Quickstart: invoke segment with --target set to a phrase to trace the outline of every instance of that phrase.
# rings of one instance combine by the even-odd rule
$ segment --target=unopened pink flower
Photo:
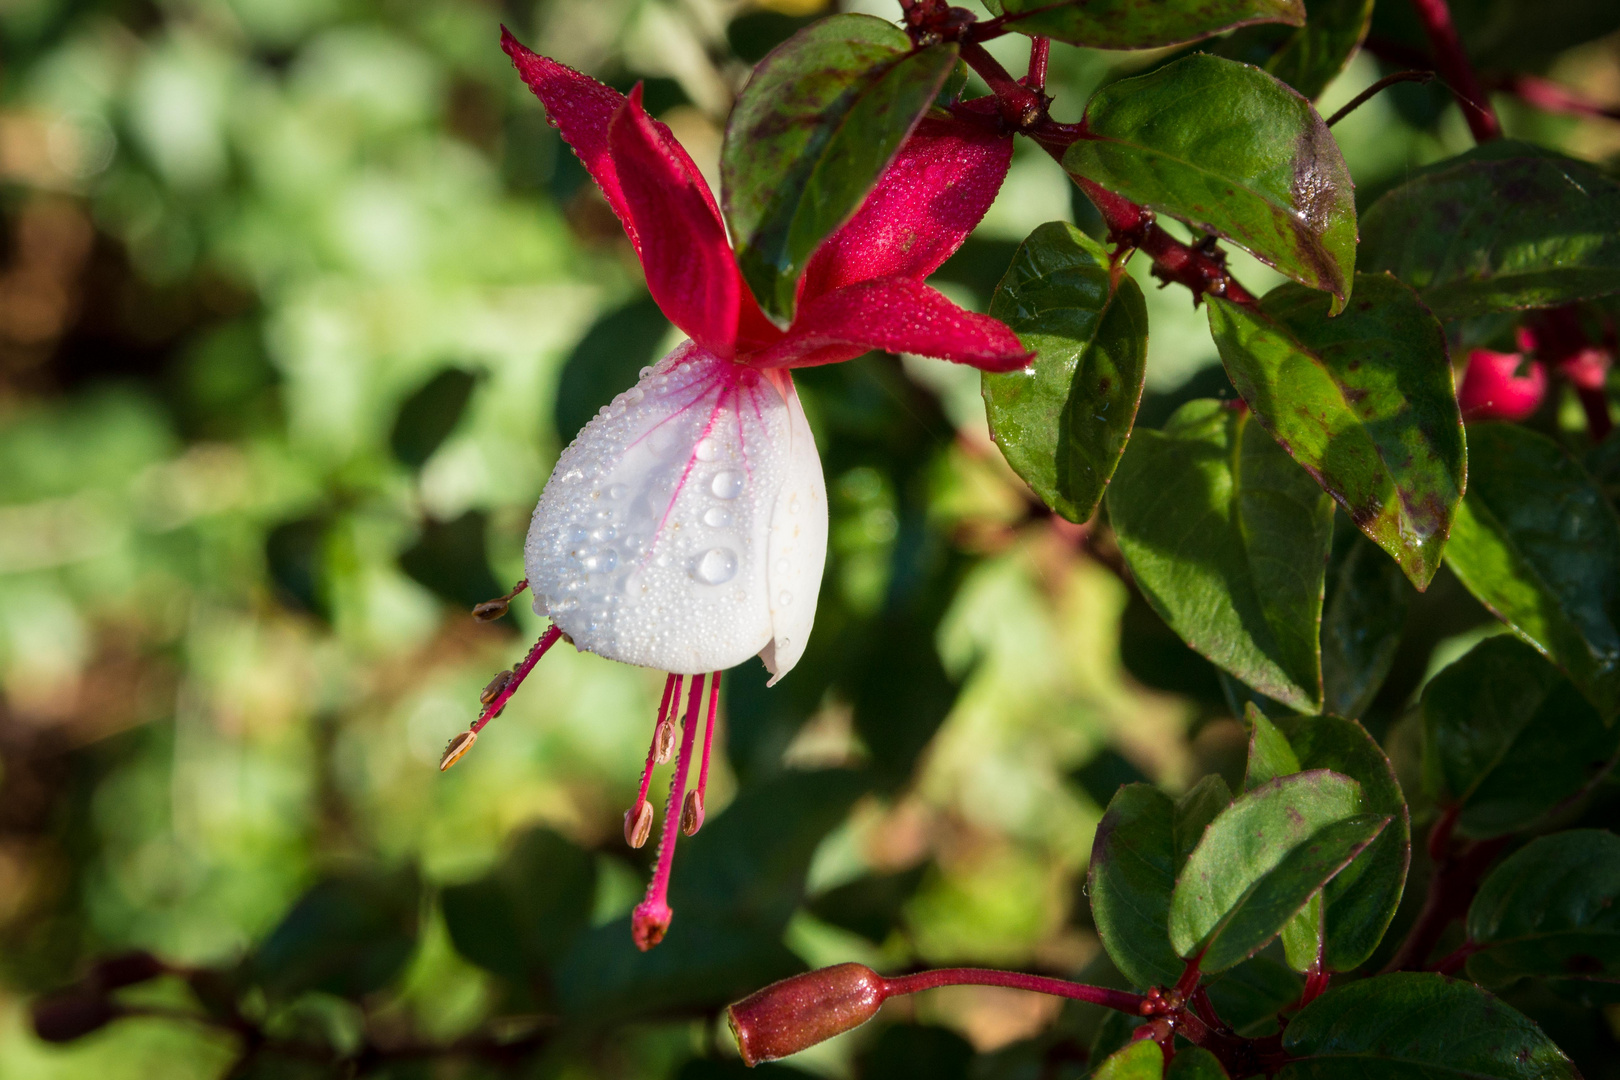
[[[1526,366],[1520,353],[1504,353],[1475,348],[1469,354],[1468,365],[1458,392],[1458,402],[1465,421],[1501,420],[1506,421],[1522,421],[1534,413],[1541,403],[1547,389],[1547,373],[1541,361],[1530,361]],[[1524,375],[1518,374],[1521,366],[1525,367]]]
[[[1011,137],[987,119],[924,118],[860,209],[815,252],[799,285],[795,318],[784,330],[764,315],[741,276],[716,202],[696,167],[666,127],[644,113],[639,86],[627,96],[525,48],[503,30],[503,47],[619,217],[643,265],[648,289],[666,316],[689,337],[598,413],[560,457],[540,499],[525,545],[525,564],[536,610],[553,624],[508,680],[486,692],[485,710],[473,728],[450,745],[444,767],[460,757],[550,645],[564,635],[580,650],[669,673],[637,801],[625,815],[626,839],[637,847],[649,837],[654,814],[646,798],[653,766],[672,755],[685,686],[685,721],[653,879],[633,918],[634,939],[643,950],[659,942],[671,922],[666,890],[678,828],[689,835],[700,827],[721,671],[759,655],[776,682],[799,661],[811,631],[826,553],[827,509],[822,467],[788,369],[847,360],[875,349],[937,357],[1000,372],[1024,366],[1031,356],[1005,324],[957,306],[922,281],[958,248],[995,198],[1010,162]],[[705,714],[699,777],[687,791],[700,713]]]

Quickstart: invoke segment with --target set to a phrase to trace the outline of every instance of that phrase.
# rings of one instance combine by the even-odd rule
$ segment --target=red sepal
[[[873,349],[914,354],[965,363],[989,371],[1012,371],[1025,365],[1032,356],[1008,327],[996,319],[963,309],[932,288],[906,277],[888,277],[854,284],[805,303],[784,341],[751,357],[751,362],[762,367],[803,367],[846,360]]]
[[[884,277],[905,277],[921,281],[956,251],[989,209],[1010,167],[1013,139],[989,126],[958,119],[922,119],[855,216],[822,244],[809,263],[799,291],[802,302],[858,282]]]

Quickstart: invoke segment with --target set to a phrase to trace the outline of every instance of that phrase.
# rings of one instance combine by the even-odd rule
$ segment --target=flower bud
[[[704,819],[704,798],[701,790],[695,790],[688,793],[684,801],[681,822],[681,828],[684,835],[691,836],[701,829]]]
[[[100,995],[77,992],[70,992],[41,1000],[35,1004],[32,1013],[33,1026],[36,1034],[43,1041],[54,1043],[70,1042],[98,1030],[118,1016],[117,1007],[108,999]]]
[[[638,849],[645,845],[650,836],[654,815],[653,805],[643,797],[636,807],[626,811],[624,821],[625,839],[630,847]]]
[[[440,768],[441,772],[448,769],[470,750],[477,738],[477,732],[468,730],[459,734],[450,741],[441,759]]]
[[[728,1007],[726,1016],[744,1062],[749,1066],[789,1056],[863,1024],[877,1013],[886,996],[885,980],[871,969],[857,963],[845,963],[802,974],[777,982]]]

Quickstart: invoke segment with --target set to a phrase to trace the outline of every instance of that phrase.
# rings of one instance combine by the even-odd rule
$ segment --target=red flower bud
[[[777,982],[728,1007],[726,1016],[744,1061],[748,1066],[785,1057],[863,1024],[877,1013],[887,995],[884,979],[869,968],[855,963],[846,963],[802,974]]]
[[[1458,392],[1458,401],[1465,420],[1473,421],[1486,420],[1522,421],[1534,413],[1541,403],[1546,390],[1547,378],[1544,366],[1538,361],[1531,362],[1524,376],[1517,374],[1521,361],[1520,354],[1500,353],[1476,348],[1470,352],[1468,366]]]

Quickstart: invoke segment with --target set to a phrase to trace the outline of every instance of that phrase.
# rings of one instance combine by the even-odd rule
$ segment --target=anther
[[[491,704],[499,694],[514,679],[514,672],[508,669],[500,672],[491,680],[481,692],[480,697],[481,704],[486,706]]]
[[[469,729],[459,734],[450,741],[441,759],[439,767],[441,772],[448,769],[470,750],[477,738],[477,733]]]
[[[626,811],[624,818],[624,827],[626,843],[632,848],[638,849],[644,846],[650,836],[654,818],[654,809],[651,803],[643,797],[635,808]]]
[[[687,794],[683,807],[681,825],[683,835],[691,836],[698,832],[704,822],[704,799],[702,790],[693,790]],[[650,825],[650,812],[648,817]]]
[[[510,602],[529,586],[526,578],[521,580],[513,589],[503,596],[477,604],[472,610],[472,615],[477,621],[486,622],[497,620],[508,613]]]
[[[654,740],[655,751],[654,758],[657,764],[667,763],[673,755],[675,746],[675,725],[670,720],[666,719],[658,723],[655,729]]]

